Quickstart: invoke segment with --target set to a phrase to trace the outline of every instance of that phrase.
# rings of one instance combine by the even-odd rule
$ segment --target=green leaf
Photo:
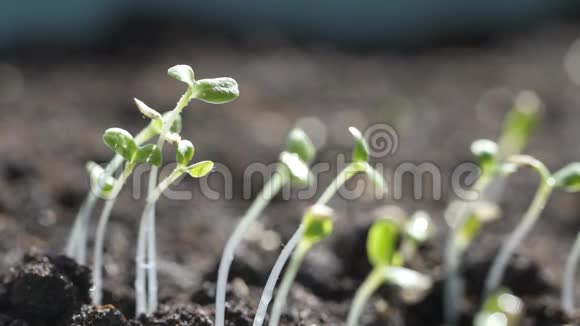
[[[191,87],[193,87],[194,83],[195,83],[194,72],[192,68],[190,66],[186,65],[177,65],[168,69],[168,75],[178,80],[187,84]]]
[[[575,162],[566,166],[555,173],[552,176],[556,183],[556,187],[561,188],[568,192],[580,192],[580,162]]]
[[[139,148],[134,158],[134,162],[139,163],[147,163],[159,167],[162,163],[162,157],[161,152],[157,146],[152,144],[148,144]]]
[[[369,158],[369,149],[367,144],[363,137],[362,133],[358,129],[354,127],[349,127],[348,129],[355,139],[355,145],[353,149],[352,156],[352,162],[368,162]]]
[[[289,134],[286,148],[288,152],[297,154],[300,158],[300,159],[308,164],[313,161],[316,153],[316,150],[311,140],[303,130],[299,128],[294,128]]]
[[[280,161],[288,170],[293,179],[301,184],[308,184],[311,178],[308,166],[305,162],[303,162],[297,154],[285,152],[282,152],[280,156]]]
[[[194,155],[195,149],[192,143],[188,140],[182,139],[182,140],[178,142],[177,146],[176,155],[176,160],[178,164],[179,165],[184,166],[188,164],[190,162]]]
[[[536,94],[530,91],[522,91],[516,98],[514,106],[506,116],[498,143],[499,153],[501,159],[521,153],[527,144],[530,137],[536,128],[540,120],[542,108],[543,104]]]
[[[399,234],[400,227],[394,220],[387,218],[379,218],[372,225],[368,233],[366,246],[368,259],[373,266],[385,265],[386,266],[391,265],[395,252]]]
[[[210,173],[213,169],[215,164],[211,161],[202,161],[197,163],[196,163],[188,167],[187,168],[187,172],[194,178],[200,178],[205,176]]]
[[[434,228],[433,222],[430,216],[427,212],[423,211],[416,211],[411,217],[409,221],[405,226],[405,231],[406,235],[413,239],[416,243],[424,243],[432,236]]]
[[[481,311],[476,316],[474,322],[474,326],[494,326],[498,325],[509,326],[516,326],[520,325],[524,314],[524,304],[522,300],[511,293],[508,289],[502,288],[497,291],[488,298],[486,300]]]
[[[131,134],[124,130],[120,128],[111,128],[106,130],[103,136],[103,140],[106,145],[116,153],[120,155],[129,162],[132,162],[133,158],[136,153],[138,149],[136,144]]]
[[[153,120],[156,119],[162,119],[162,117],[160,113],[146,105],[145,103],[136,98],[134,98],[136,105],[139,110],[144,116]]]
[[[408,304],[413,304],[419,302],[425,297],[432,287],[433,283],[431,277],[407,268],[401,267],[387,267],[382,270],[386,282],[397,286],[400,290],[399,294],[403,301]]]
[[[95,162],[89,161],[86,165],[86,169],[90,176],[91,185],[91,189],[95,192],[97,196],[103,199],[108,199],[113,189],[116,179],[109,175],[105,178],[105,172],[103,168]],[[99,188],[101,192],[97,192]]]
[[[332,233],[333,229],[334,211],[329,207],[325,205],[315,205],[307,209],[302,220],[302,224],[304,229],[303,236],[303,241],[308,241],[314,243],[322,240],[329,236]]]
[[[238,84],[234,79],[226,77],[221,77],[219,78],[196,80],[193,90],[192,97],[196,98],[208,103],[215,104],[221,104],[229,102],[235,99],[239,96]]]

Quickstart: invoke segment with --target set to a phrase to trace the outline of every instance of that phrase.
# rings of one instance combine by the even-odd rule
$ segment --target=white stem
[[[81,256],[81,247],[84,242],[82,238],[86,238],[86,232],[82,229],[86,229],[91,214],[96,204],[98,197],[91,191],[89,191],[78,212],[70,235],[67,244],[65,251],[66,255],[76,260],[78,264],[86,264],[86,255]],[[82,251],[86,253],[86,249]]]
[[[566,262],[565,268],[563,276],[562,293],[562,298],[561,296],[563,311],[569,316],[573,316],[576,310],[575,307],[575,290],[576,286],[575,282],[577,269],[580,258],[580,233],[579,233],[574,244],[571,252]]]
[[[279,326],[281,315],[285,307],[289,291],[296,277],[298,271],[304,258],[311,247],[312,243],[300,242],[296,250],[293,254],[281,282],[275,297],[270,319],[269,326]]]
[[[303,227],[301,224],[300,226],[287,243],[276,261],[272,269],[267,281],[260,299],[259,305],[253,322],[253,326],[261,326],[266,316],[269,304],[272,298],[275,287],[284,266],[294,250],[301,241],[303,231]]]
[[[182,96],[173,110],[169,112],[167,119],[163,121],[162,130],[158,137],[157,148],[162,152],[166,137],[170,131],[174,123],[181,113],[184,107],[189,103],[192,90],[190,86]],[[147,294],[146,305],[155,304],[151,306],[144,307],[139,305],[139,301],[143,298],[136,297],[138,317],[140,309],[145,309],[142,311],[150,316],[157,308],[157,287],[156,289],[157,278],[156,271],[153,273],[151,268],[146,269],[148,279],[155,279],[149,282],[149,285],[152,281],[156,288],[149,288]],[[158,167],[152,166],[149,176],[148,187],[148,198],[154,193],[157,185]],[[156,248],[155,237],[154,233],[150,236],[146,233],[138,235],[144,237],[147,247],[147,249],[143,249],[147,253],[155,255]],[[151,211],[145,217],[147,217],[143,223],[149,223],[148,227],[144,227],[145,233],[149,230],[153,231],[156,227],[151,224],[155,223],[155,203],[153,201]],[[148,264],[156,267],[156,256],[148,256]],[[144,284],[136,285],[145,289],[145,279],[139,281]],[[137,264],[137,274],[140,268],[142,269],[147,266]],[[153,248],[151,251],[148,248]]]
[[[148,307],[147,314],[152,315],[157,310],[158,304],[158,284],[157,267],[156,230],[156,215],[154,209],[150,211],[147,220],[149,227],[147,231],[147,257],[148,261],[147,266],[148,294]]]
[[[136,253],[136,276],[135,280],[136,312],[136,317],[147,313],[146,274],[147,263],[146,260],[146,241],[147,231],[146,233],[149,212],[155,208],[152,203],[147,203],[140,220]]]
[[[347,326],[358,326],[358,321],[366,304],[375,291],[381,286],[384,281],[384,278],[382,274],[382,269],[379,267],[375,267],[367,277],[360,287],[357,290],[350,309],[347,319]]]
[[[445,322],[447,326],[452,326],[456,325],[460,314],[460,306],[464,296],[464,283],[460,273],[461,261],[464,251],[459,246],[457,242],[457,235],[462,229],[471,212],[472,208],[469,202],[463,201],[455,211],[446,213],[447,214],[455,214],[455,217],[451,218],[456,223],[452,227],[446,241],[445,254],[445,272],[446,278],[444,292],[444,310]],[[492,178],[487,175],[482,175],[473,186],[473,190],[477,192],[482,200],[489,200],[496,197],[498,194],[491,194],[488,190],[491,184],[497,184],[497,178]],[[496,190],[501,191],[502,186]]]
[[[133,164],[128,164],[125,168],[120,176],[116,181],[111,194],[111,198],[107,200],[99,218],[97,229],[94,252],[93,271],[93,283],[92,300],[94,305],[99,306],[102,302],[102,276],[103,262],[104,240],[106,234],[106,230],[112,209],[116,202],[119,193],[131,173],[132,173],[134,166]]]
[[[500,249],[499,253],[495,258],[485,283],[485,293],[484,301],[497,289],[502,281],[503,275],[511,258],[519,245],[535,224],[546,204],[553,189],[553,179],[548,179],[542,181],[530,206],[521,221],[505,243]]]
[[[240,221],[233,232],[226,244],[221,258],[218,273],[216,295],[216,318],[215,322],[216,326],[224,326],[225,322],[225,313],[226,291],[229,271],[235,255],[235,251],[250,227],[260,215],[264,208],[268,205],[272,198],[276,196],[279,191],[290,179],[288,174],[285,169],[278,169],[262,190]]]

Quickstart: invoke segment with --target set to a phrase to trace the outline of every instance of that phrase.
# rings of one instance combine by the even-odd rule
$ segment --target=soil
[[[365,259],[364,241],[374,207],[394,203],[410,211],[426,209],[440,225],[434,239],[420,251],[420,269],[437,280],[433,289],[423,302],[408,306],[399,301],[393,290],[386,287],[369,303],[360,325],[440,325],[442,321],[442,248],[447,230],[441,214],[453,195],[448,185],[453,167],[470,160],[469,143],[476,138],[494,138],[513,95],[521,89],[535,89],[546,104],[544,119],[527,151],[554,169],[579,158],[580,93],[565,69],[564,59],[578,32],[577,26],[556,26],[484,45],[430,50],[417,53],[353,53],[327,47],[308,48],[256,39],[233,43],[170,37],[155,48],[130,43],[106,53],[8,56],[0,62],[0,268],[5,276],[0,289],[0,326],[119,325],[212,325],[216,269],[225,240],[263,183],[258,177],[245,184],[252,188],[244,194],[241,184],[245,168],[252,163],[274,163],[289,129],[297,123],[310,133],[319,147],[318,161],[335,166],[337,154],[348,154],[351,142],[345,128],[351,124],[363,129],[376,123],[386,123],[397,129],[398,151],[374,160],[391,168],[405,162],[431,162],[441,170],[444,189],[440,199],[430,192],[414,199],[412,179],[403,181],[403,198],[389,198],[383,201],[335,199],[332,203],[339,215],[334,236],[310,252],[291,292],[283,325],[340,325],[344,321],[353,293],[371,267]],[[83,168],[87,159],[105,163],[111,155],[99,139],[104,129],[115,126],[135,132],[144,125],[131,101],[136,96],[155,107],[169,109],[180,95],[181,85],[163,75],[165,69],[177,63],[191,63],[198,77],[228,75],[238,79],[242,96],[235,102],[219,108],[197,103],[184,115],[184,135],[196,145],[196,159],[211,159],[230,169],[233,179],[232,199],[203,197],[198,181],[184,180],[172,190],[193,190],[192,198],[159,201],[158,215],[160,294],[163,305],[153,317],[133,320],[134,249],[138,219],[143,207],[145,175],[133,179],[113,212],[107,241],[105,263],[105,307],[87,306],[90,270],[60,255],[70,227],[89,184]],[[556,192],[539,223],[511,263],[504,284],[525,300],[527,325],[561,325],[568,322],[558,306],[562,265],[580,226],[578,196]],[[261,222],[249,235],[232,268],[227,317],[230,326],[250,325],[265,280],[278,252],[298,225],[302,210],[316,198],[288,201],[278,197],[264,213]],[[462,325],[469,325],[479,303],[483,280],[498,246],[515,224],[530,201],[537,180],[532,173],[523,172],[511,178],[502,199],[503,219],[486,227],[467,254],[464,266],[467,288]],[[223,191],[223,178],[217,173],[208,178],[210,187]],[[320,174],[319,185],[327,184],[333,173]],[[267,233],[280,239],[266,244],[260,235]]]

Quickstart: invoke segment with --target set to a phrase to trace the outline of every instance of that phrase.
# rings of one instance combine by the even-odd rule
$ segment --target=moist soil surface
[[[331,203],[338,215],[334,235],[309,253],[293,286],[282,325],[342,325],[354,292],[371,268],[365,257],[365,237],[376,207],[393,203],[411,212],[421,209],[430,212],[438,226],[434,239],[421,249],[417,269],[434,277],[436,285],[422,302],[409,306],[401,302],[392,288],[383,287],[367,306],[360,325],[442,325],[442,250],[447,229],[442,216],[447,203],[455,197],[450,176],[459,164],[470,162],[469,143],[477,138],[495,138],[514,94],[523,89],[534,89],[545,102],[544,118],[527,150],[554,170],[579,158],[580,86],[572,82],[566,58],[577,35],[577,26],[557,26],[478,46],[437,49],[406,54],[381,52],[363,53],[346,52],[327,47],[299,47],[283,42],[266,42],[254,39],[236,43],[182,40],[170,37],[157,48],[128,44],[112,53],[51,55],[40,58],[30,55],[5,57],[0,63],[0,270],[4,276],[0,292],[0,326],[89,325],[212,325],[217,264],[226,239],[263,184],[263,177],[244,178],[247,167],[274,163],[292,126],[302,125],[320,149],[315,164],[327,164],[331,169],[318,175],[318,195],[336,173],[337,158],[349,154],[352,141],[346,129],[351,124],[363,130],[377,124],[387,124],[396,130],[396,147],[373,158],[373,164],[383,164],[391,190],[387,198],[376,201],[366,193],[356,200],[336,198]],[[239,81],[241,96],[236,102],[218,107],[194,102],[184,113],[184,136],[196,145],[196,159],[217,161],[219,169],[204,182],[184,179],[158,202],[158,222],[160,297],[163,304],[153,317],[134,319],[134,258],[137,227],[145,196],[146,170],[138,170],[113,211],[106,242],[104,307],[89,306],[90,270],[61,255],[71,224],[89,186],[83,164],[88,160],[106,162],[112,155],[101,141],[101,134],[107,127],[121,127],[135,133],[146,124],[131,101],[136,96],[158,110],[170,110],[182,91],[183,85],[165,76],[165,69],[180,62],[192,65],[198,78],[228,75]],[[555,193],[539,223],[511,262],[503,283],[524,299],[526,310],[524,325],[561,325],[568,322],[558,306],[562,265],[580,226],[580,202],[574,194]],[[227,313],[228,325],[250,325],[266,278],[280,250],[300,222],[301,212],[317,198],[294,190],[289,192],[292,199],[277,197],[248,235],[232,267]],[[534,173],[524,171],[509,179],[501,200],[502,219],[485,227],[465,257],[466,298],[462,303],[463,325],[468,325],[480,302],[484,278],[501,241],[518,221],[531,199],[538,180]],[[418,191],[411,177],[397,183],[391,172],[401,165],[429,163],[436,167],[441,183],[426,177]],[[165,160],[173,161],[169,149]]]

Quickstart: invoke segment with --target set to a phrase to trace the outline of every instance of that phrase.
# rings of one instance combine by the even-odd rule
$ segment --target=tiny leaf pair
[[[211,104],[223,104],[231,101],[239,96],[238,84],[233,78],[223,77],[207,79],[195,80],[195,75],[193,70],[190,66],[184,65],[178,65],[168,69],[168,74],[172,77],[187,84],[191,90],[191,98],[195,98]]]
[[[99,191],[96,195],[101,198],[105,199],[109,198],[113,189],[116,179],[109,175],[105,176],[105,170],[99,165],[93,161],[89,161],[86,165],[86,168],[90,176],[91,185],[91,189]]]
[[[125,160],[131,164],[142,163],[148,163],[156,166],[160,166],[162,162],[161,153],[157,146],[151,144],[140,146],[137,145],[132,135],[123,129],[119,128],[111,128],[106,130],[103,136],[103,140],[106,145],[116,153],[122,156]]]
[[[329,206],[317,204],[318,205],[311,206],[305,213],[303,217],[303,228],[304,226],[303,240],[312,243],[318,242],[329,236],[333,230],[334,212]]]

